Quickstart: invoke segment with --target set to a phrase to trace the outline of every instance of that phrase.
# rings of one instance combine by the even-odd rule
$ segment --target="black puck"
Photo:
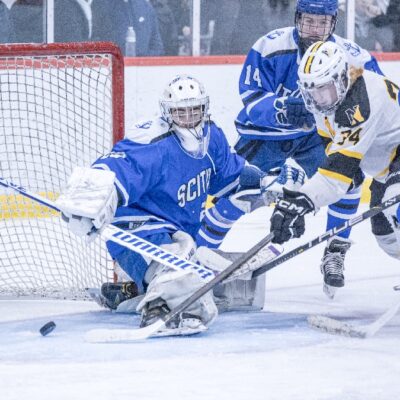
[[[53,321],[50,321],[44,325],[40,328],[40,332],[42,336],[45,336],[52,332],[55,329],[56,325]]]

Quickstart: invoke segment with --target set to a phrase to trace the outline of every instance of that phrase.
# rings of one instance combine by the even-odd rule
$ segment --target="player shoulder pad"
[[[277,29],[272,31],[268,33],[262,37],[254,44],[253,49],[254,50],[261,54],[261,56],[267,58],[281,55],[291,52],[297,52],[298,48],[293,35],[294,31],[294,27],[285,27],[287,28]]]
[[[125,135],[125,139],[128,139],[135,142],[142,144],[148,144],[160,140],[164,137],[169,135],[170,127],[168,123],[160,117],[152,120],[145,120],[135,123],[132,127],[128,129]]]
[[[354,42],[336,35],[333,35],[334,40],[338,45],[344,49],[347,55],[349,62],[349,64],[358,68],[363,67],[366,63],[370,61],[372,57],[371,56],[368,51],[364,49]]]
[[[335,115],[335,121],[339,126],[347,128],[353,128],[362,124],[367,121],[370,115],[370,103],[367,89],[364,77],[360,76],[354,83],[350,89],[345,99],[338,108]]]
[[[214,138],[222,136],[223,137],[226,139],[226,137],[225,133],[219,124],[215,122],[216,121],[210,119],[206,124],[209,124],[210,134],[211,138]],[[206,125],[203,127],[207,129],[207,126]]]

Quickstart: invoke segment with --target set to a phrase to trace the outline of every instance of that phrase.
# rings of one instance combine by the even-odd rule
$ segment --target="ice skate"
[[[336,236],[328,241],[328,245],[325,249],[320,268],[324,277],[323,292],[331,299],[333,299],[336,293],[337,289],[344,286],[344,261],[345,255],[352,243],[350,240]]]
[[[101,288],[101,296],[103,297],[104,305],[112,310],[116,310],[120,304],[127,300],[131,299],[139,295],[138,289],[134,281],[118,283],[104,283]]]
[[[184,312],[171,319],[173,320],[168,321],[164,328],[157,332],[151,336],[168,336],[191,335],[205,331],[207,328],[202,322],[200,318],[189,313]],[[142,318],[140,326],[142,328],[154,323],[159,319],[163,317],[171,311],[163,299],[159,298],[146,304],[142,312]]]

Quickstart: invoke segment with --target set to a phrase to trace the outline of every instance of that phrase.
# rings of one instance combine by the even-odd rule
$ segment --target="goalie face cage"
[[[55,200],[75,166],[88,166],[102,154],[109,152],[114,142],[122,138],[124,109],[123,58],[118,48],[110,43],[79,43],[36,45],[0,45],[0,170],[3,178]],[[0,295],[34,295],[69,298],[83,297],[85,287],[99,287],[102,283],[113,279],[113,263],[108,254],[101,238],[89,245],[69,232],[54,212],[2,187],[0,191]]]

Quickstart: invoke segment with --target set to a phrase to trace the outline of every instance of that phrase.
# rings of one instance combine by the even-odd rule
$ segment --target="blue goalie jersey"
[[[278,140],[295,139],[316,132],[315,128],[299,130],[285,122],[284,99],[289,95],[300,96],[298,85],[298,68],[300,61],[297,32],[293,26],[275,30],[260,38],[254,45],[248,54],[239,80],[239,90],[244,107],[239,114],[235,122],[237,130],[240,135],[249,139]],[[346,51],[351,65],[367,69],[383,75],[375,59],[366,51],[353,42],[332,34],[331,40],[336,42]]]
[[[123,229],[133,230],[138,236],[145,237],[152,234],[182,230],[194,237],[198,230],[203,216],[208,195],[221,195],[237,186],[245,161],[231,149],[222,130],[212,121],[206,122],[203,129],[209,129],[210,140],[207,155],[201,159],[195,159],[186,153],[181,146],[179,140],[171,130],[168,123],[161,118],[138,124],[126,134],[125,139],[117,143],[109,154],[102,156],[94,163],[92,167],[113,170],[116,175],[116,185],[121,203],[115,215],[114,224]],[[109,250],[115,256],[119,246],[108,243]]]

